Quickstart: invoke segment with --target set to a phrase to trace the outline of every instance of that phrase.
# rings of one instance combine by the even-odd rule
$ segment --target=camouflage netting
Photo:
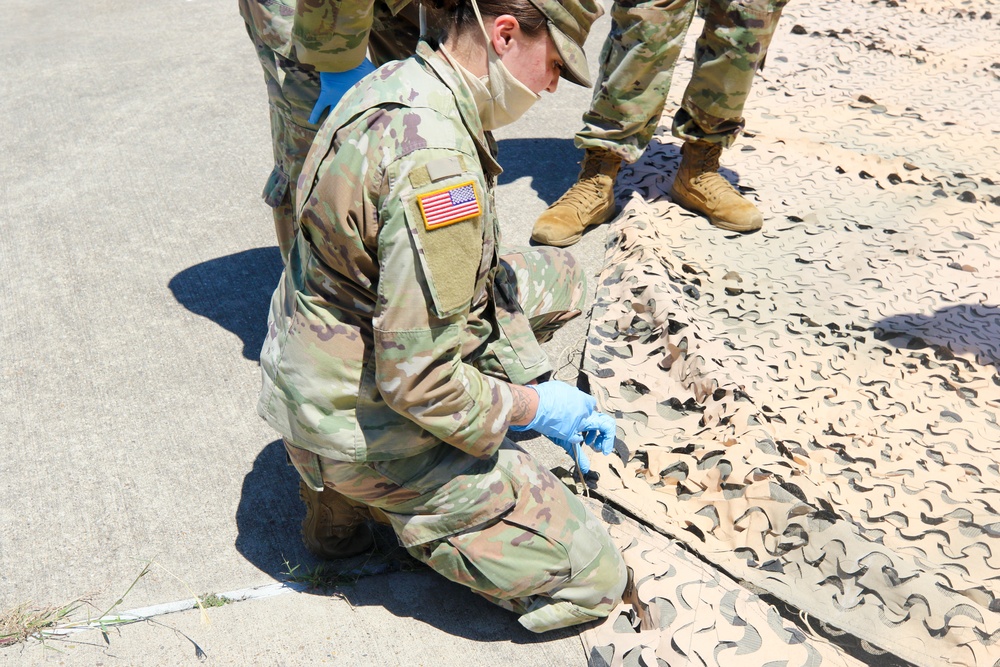
[[[865,646],[861,659],[872,664],[1000,666],[1000,279],[1000,3],[983,0],[831,0],[789,5],[748,109],[748,137],[722,157],[765,213],[765,230],[750,236],[729,235],[673,205],[666,194],[680,157],[668,133],[618,179],[625,210],[612,227],[583,365],[602,409],[616,414],[629,460],[593,456],[598,493],[756,590],[764,591],[843,636],[836,644]],[[732,582],[704,597],[700,621],[659,617],[659,629],[643,629],[630,604],[584,636],[594,663],[619,664],[630,650],[643,664],[796,665],[856,664],[838,647],[772,619],[760,600]],[[664,559],[672,545],[639,549],[638,536],[616,533],[637,576],[638,596],[676,610],[689,605]],[[687,78],[679,66],[672,98]]]
[[[626,591],[626,601],[601,625],[584,633],[591,667],[620,667],[626,664],[648,665],[725,664],[823,665],[839,667],[856,667],[863,664],[845,654],[834,644],[806,633],[784,618],[776,608],[714,568],[707,565],[676,544],[634,522],[625,520],[605,505],[601,515],[609,525],[609,532],[622,549],[623,556],[640,585]],[[812,631],[808,619],[803,616],[803,624]]]

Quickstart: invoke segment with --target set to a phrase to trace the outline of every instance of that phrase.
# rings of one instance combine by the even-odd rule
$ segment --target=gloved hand
[[[580,445],[585,443],[595,450],[607,455],[613,451],[616,433],[615,420],[609,415],[595,411],[581,423],[582,433],[569,439],[548,436],[550,440],[564,449],[577,464],[581,473],[586,475],[590,470],[590,463],[587,455]]]
[[[538,408],[532,422],[525,426],[511,426],[512,430],[519,431],[533,429],[546,436],[565,450],[579,465],[581,472],[585,473],[590,471],[589,461],[579,446],[582,442],[606,455],[613,451],[616,433],[615,420],[610,416],[596,411],[596,400],[591,396],[563,382],[550,381],[535,385],[529,385],[539,396]]]
[[[318,123],[324,111],[335,106],[346,92],[357,82],[376,68],[366,57],[359,66],[351,70],[337,73],[331,72],[320,72],[321,92],[308,120],[312,124]]]

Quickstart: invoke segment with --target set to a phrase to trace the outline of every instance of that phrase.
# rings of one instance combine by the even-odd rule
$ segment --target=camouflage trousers
[[[552,473],[509,440],[489,460],[469,460],[467,470],[443,480],[438,488],[427,488],[426,481],[434,474],[422,465],[413,466],[406,460],[364,464],[340,462],[318,456],[323,482],[343,495],[383,510],[408,552],[448,579],[465,586],[494,603],[519,614],[519,624],[534,632],[543,632],[603,618],[620,602],[628,574],[621,556],[602,523]],[[465,525],[453,524],[450,530],[427,530],[427,521],[435,511],[446,519],[456,511],[456,503],[475,512]],[[447,468],[454,470],[457,460],[474,457],[449,447]],[[479,508],[469,507],[463,500],[480,504]],[[436,457],[414,457],[424,462]]]
[[[274,167],[264,187],[263,198],[273,211],[276,234],[282,257],[286,260],[298,228],[294,211],[297,181],[307,154],[320,125],[307,122],[320,92],[319,72],[310,66],[282,56],[266,45],[248,23],[247,29],[263,69],[268,94],[274,161]],[[383,2],[375,2],[373,29],[369,37],[369,57],[377,66],[394,59],[406,58],[414,53],[419,36],[419,22],[416,3],[408,5],[393,16]]]
[[[498,451],[488,459],[479,459],[445,443],[403,459],[354,463],[332,460],[286,442],[290,458],[305,482],[315,489],[330,488],[352,500],[382,510],[409,553],[449,579],[520,615],[519,622],[531,631],[541,632],[603,618],[619,603],[627,573],[621,557],[602,524],[552,473],[507,439]],[[584,275],[570,253],[557,247],[519,248],[503,254],[495,285],[497,319],[505,334],[546,337],[581,311],[586,295]],[[476,365],[505,378],[509,355],[526,355],[525,349],[538,349],[537,343],[520,338],[509,347],[487,346]],[[519,356],[514,367],[526,367],[526,360]]]
[[[591,107],[583,117],[584,127],[575,137],[577,148],[607,148],[629,162],[636,161],[648,145],[658,125],[669,90],[674,67],[696,9],[706,22],[696,45],[694,69],[673,122],[672,135],[686,141],[704,141],[730,147],[744,126],[743,109],[755,75],[763,62],[786,0],[617,0],[611,9],[612,26],[601,52],[598,78],[595,84]]]

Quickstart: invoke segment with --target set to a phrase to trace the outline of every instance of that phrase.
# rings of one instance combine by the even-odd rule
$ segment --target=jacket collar
[[[476,143],[483,169],[491,176],[496,177],[503,171],[496,159],[497,147],[491,133],[484,131],[477,107],[471,93],[459,74],[448,60],[422,40],[417,46],[416,54],[452,92],[464,124]]]

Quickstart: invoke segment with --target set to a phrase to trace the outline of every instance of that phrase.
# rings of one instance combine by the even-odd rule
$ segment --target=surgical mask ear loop
[[[486,40],[487,49],[492,48],[491,39],[486,29],[479,9],[476,0],[470,0],[482,32]]]

